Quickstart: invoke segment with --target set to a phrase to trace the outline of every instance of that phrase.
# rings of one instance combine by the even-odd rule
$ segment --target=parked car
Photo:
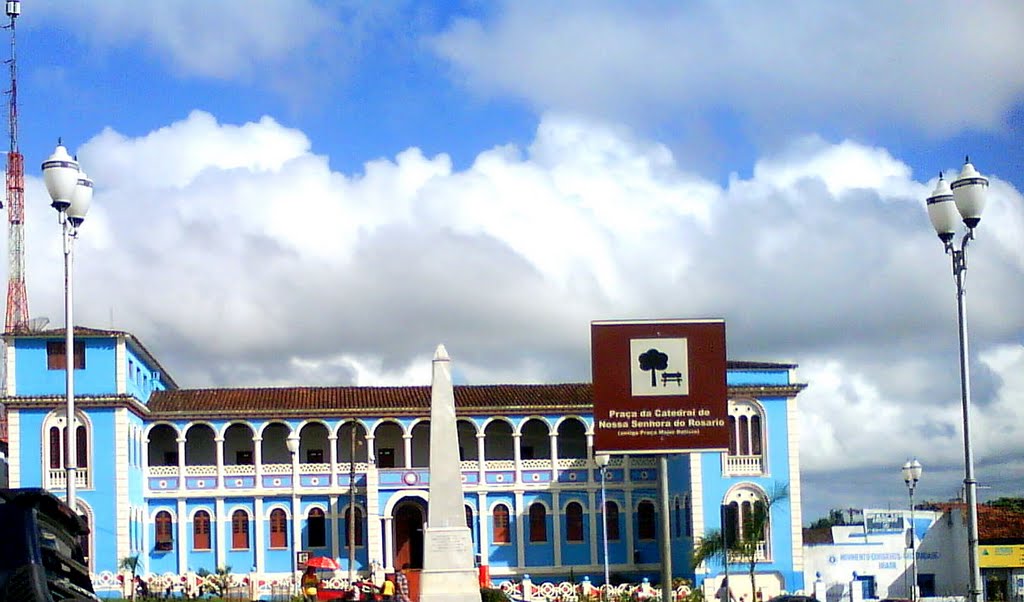
[[[812,596],[789,594],[784,594],[770,599],[769,602],[818,602],[818,600]]]
[[[44,489],[28,489],[0,489],[0,540],[3,544],[3,552],[0,556],[0,602],[31,602],[98,601],[79,538],[89,533],[85,521],[61,500]]]

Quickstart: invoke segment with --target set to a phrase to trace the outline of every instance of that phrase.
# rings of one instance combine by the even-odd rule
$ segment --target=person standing
[[[395,588],[395,584],[390,575],[386,576],[381,588],[382,602],[394,602]]]
[[[320,579],[316,574],[314,567],[307,567],[307,568],[302,577],[301,582],[302,593],[306,602],[317,602],[318,596],[318,591]]]
[[[736,599],[729,586],[728,577],[724,577],[721,585],[716,595],[718,602],[736,602]]]
[[[395,586],[397,599],[396,602],[410,602],[408,578],[405,574],[405,566],[397,568],[395,578]]]

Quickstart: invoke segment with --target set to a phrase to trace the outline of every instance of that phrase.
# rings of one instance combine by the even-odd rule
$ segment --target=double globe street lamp
[[[981,593],[981,580],[978,551],[977,485],[974,475],[973,454],[970,431],[970,377],[968,361],[968,344],[965,302],[965,283],[967,267],[967,249],[969,241],[974,239],[985,203],[985,193],[989,183],[987,178],[981,176],[967,158],[959,177],[949,185],[941,175],[932,196],[927,199],[927,211],[932,224],[952,262],[952,270],[956,288],[959,329],[959,351],[965,463],[965,476],[964,480],[968,517],[969,602],[979,602]],[[958,248],[954,241],[960,220],[966,227]]]
[[[72,254],[73,242],[90,206],[93,194],[93,182],[80,168],[77,160],[69,155],[59,139],[55,152],[42,165],[44,183],[52,201],[51,205],[58,213],[58,218],[63,230],[65,312],[65,351],[64,355],[66,378],[66,431],[64,451],[66,476],[66,500],[69,507],[77,513],[76,487],[77,483],[77,436],[75,416],[74,385],[75,354],[74,345]]]
[[[923,472],[923,468],[920,462],[916,459],[905,463],[902,468],[902,474],[905,482],[908,488],[910,501],[910,517],[909,546],[911,550],[911,562],[912,578],[910,590],[910,602],[917,602],[918,580],[916,553],[915,508],[913,499],[915,487]]]

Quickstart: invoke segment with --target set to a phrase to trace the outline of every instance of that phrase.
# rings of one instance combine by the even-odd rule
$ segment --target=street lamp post
[[[910,532],[911,564],[912,578],[910,592],[910,602],[917,602],[918,578],[916,555],[915,508],[913,499],[915,487],[923,472],[923,468],[920,462],[916,459],[905,463],[902,468],[902,474],[905,482],[908,488],[910,501]]]
[[[601,591],[606,593],[610,580],[608,550],[608,527],[606,511],[607,509],[605,484],[607,471],[607,467],[610,461],[610,456],[607,454],[597,454],[594,458],[596,464],[599,468],[601,478],[600,482],[601,490],[601,504],[602,532],[604,571],[604,586]]]
[[[294,432],[286,438],[286,446],[290,455],[292,466],[291,479],[292,501],[292,509],[293,517],[298,516],[298,474],[297,467],[298,453],[300,449],[300,437]],[[298,574],[300,570],[298,563],[298,554],[301,543],[298,531],[296,528],[297,522],[293,522],[292,531],[292,539],[293,551],[292,558],[293,570],[292,574],[293,584],[293,588],[297,588],[299,583]]]
[[[941,176],[933,193],[926,201],[929,218],[947,253],[951,256],[952,270],[956,288],[959,329],[959,355],[961,382],[965,468],[964,482],[968,515],[969,602],[979,602],[981,594],[981,580],[978,551],[977,485],[974,475],[974,466],[970,430],[970,377],[968,361],[968,343],[966,313],[965,282],[967,267],[967,248],[969,241],[974,239],[974,233],[985,204],[985,192],[988,186],[988,180],[979,174],[967,158],[958,178],[950,186]],[[959,218],[968,229],[963,235],[958,249],[954,243]]]
[[[44,183],[52,201],[51,205],[57,212],[63,235],[65,309],[65,352],[64,356],[66,377],[66,433],[64,449],[65,455],[66,500],[69,507],[77,513],[76,487],[77,483],[77,435],[75,421],[74,377],[75,361],[74,344],[72,250],[74,240],[89,208],[93,193],[92,182],[85,173],[80,170],[77,160],[69,155],[66,148],[59,141],[55,151],[42,165]]]
[[[353,418],[350,433],[349,489],[348,544],[348,581],[351,586],[355,581],[355,563],[356,497],[356,428],[357,422]]]

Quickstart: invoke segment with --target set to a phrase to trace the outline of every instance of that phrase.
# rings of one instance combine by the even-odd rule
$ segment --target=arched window
[[[643,540],[651,540],[655,539],[655,508],[653,503],[645,500],[639,503],[637,510],[638,539]]]
[[[280,508],[276,508],[270,514],[270,548],[288,548],[287,537],[288,530],[286,512]]]
[[[51,489],[65,489],[66,475],[63,470],[67,466],[66,446],[69,436],[65,411],[55,411],[47,415],[42,426],[41,435],[44,441],[41,466],[46,468],[43,472],[44,486]],[[78,470],[76,476],[77,484],[80,489],[92,488],[92,479],[88,469],[91,464],[89,434],[87,419],[84,414],[77,414],[75,418],[75,465]]]
[[[89,464],[89,460],[87,434],[86,428],[80,424],[76,429],[76,463],[78,468],[88,468]]]
[[[680,538],[682,531],[682,515],[681,508],[682,510],[681,502],[678,496],[674,500],[674,533],[676,538]]]
[[[729,492],[723,512],[724,528],[727,543],[730,547],[740,541],[755,544],[757,559],[762,560],[767,559],[769,550],[767,544],[770,527],[770,518],[764,494],[760,491],[752,487],[741,487]]]
[[[326,547],[326,525],[325,514],[323,510],[319,508],[311,508],[307,516],[308,544],[311,547]]]
[[[763,456],[764,452],[763,411],[759,403],[754,400],[730,400],[728,404],[729,452],[725,458],[726,464],[726,471],[731,474],[763,474],[764,470]]]
[[[171,514],[166,511],[160,511],[155,516],[154,522],[155,524],[155,549],[158,551],[168,551],[173,549],[173,524]]]
[[[249,520],[248,515],[245,510],[238,509],[233,512],[232,517],[232,549],[249,549]]]
[[[470,530],[472,534],[473,531],[473,513],[472,509],[468,506],[464,506],[465,514],[466,525]]]
[[[607,537],[609,541],[616,541],[620,540],[619,518],[619,509],[616,502],[609,500],[605,502],[605,527],[607,530]]]
[[[204,510],[198,510],[193,517],[193,548],[197,550],[208,550],[211,548],[210,543],[210,516],[208,512]]]
[[[693,536],[692,528],[693,519],[692,518],[692,501],[689,493],[684,496],[684,507],[685,529],[685,534],[688,538]]]
[[[565,513],[566,519],[566,540],[570,542],[581,542],[584,540],[583,517],[583,512],[582,505],[577,502],[570,502],[566,507]]]
[[[511,543],[509,524],[509,510],[507,506],[503,504],[498,504],[493,508],[492,515],[492,528],[493,532],[492,537],[494,543],[499,544],[506,544]]]
[[[49,430],[49,467],[52,469],[59,469],[63,467],[63,453],[61,429],[56,426],[52,426]]]
[[[351,508],[345,510],[345,547],[350,546],[351,537],[354,537],[354,545],[358,547],[364,545],[363,538],[363,517],[361,509],[357,507],[354,509],[355,527],[350,536],[351,522]]]
[[[541,502],[535,502],[529,506],[529,541],[533,543],[547,542],[546,514],[546,508]]]

